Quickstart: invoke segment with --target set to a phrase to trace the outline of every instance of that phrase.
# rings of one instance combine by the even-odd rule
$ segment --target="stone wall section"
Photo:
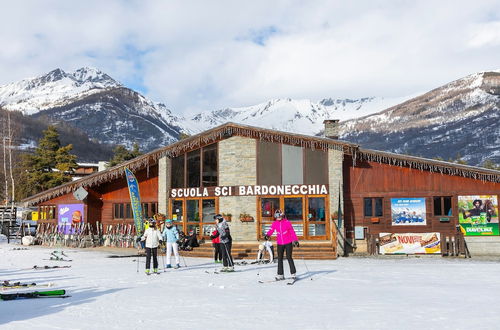
[[[170,180],[171,168],[171,159],[164,156],[159,159],[159,167],[158,190],[158,212],[164,214],[168,216],[168,194],[170,190],[171,178]]]
[[[255,139],[240,137],[232,137],[219,142],[219,186],[253,185],[257,185],[256,141]],[[257,199],[255,196],[229,196],[229,197],[219,197],[219,210],[221,213],[232,214],[232,219],[230,225],[232,236],[235,241],[255,241],[257,230],[257,207],[256,203]],[[254,217],[255,222],[244,223],[239,220],[240,213],[247,213]]]

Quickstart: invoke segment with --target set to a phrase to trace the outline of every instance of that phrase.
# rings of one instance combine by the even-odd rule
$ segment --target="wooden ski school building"
[[[464,237],[472,256],[483,254],[500,255],[500,239],[498,225],[498,200],[500,192],[500,171],[386,152],[363,149],[358,145],[338,140],[338,120],[327,120],[325,124],[325,137],[308,136],[230,123],[225,124],[153,151],[111,168],[45,191],[24,200],[25,204],[38,207],[41,223],[70,225],[71,221],[89,223],[94,227],[101,222],[105,235],[111,226],[133,224],[129,193],[124,172],[126,167],[134,172],[139,182],[142,206],[146,217],[162,212],[185,232],[193,231],[208,242],[214,214],[221,213],[229,222],[234,242],[233,255],[237,258],[255,258],[258,245],[272,222],[274,210],[281,208],[292,223],[302,245],[293,252],[298,257],[322,259],[351,254],[431,254],[456,255],[464,251]],[[211,244],[205,244],[188,253],[195,256],[211,256]],[[84,198],[73,192],[82,188],[88,193]]]

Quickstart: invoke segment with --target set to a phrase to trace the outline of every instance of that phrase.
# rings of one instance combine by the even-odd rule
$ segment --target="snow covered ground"
[[[123,249],[118,251],[63,249],[73,262],[47,261],[54,248],[31,247],[27,250],[11,250],[18,246],[2,242],[0,246],[0,280],[46,283],[53,282],[57,288],[64,288],[71,297],[64,299],[39,299],[8,301],[0,301],[0,329],[7,329],[420,329],[495,329],[500,323],[500,314],[496,308],[500,289],[500,262],[495,260],[427,258],[345,258],[329,261],[310,261],[296,260],[300,280],[292,286],[279,282],[259,284],[258,280],[272,279],[276,271],[276,265],[249,265],[237,267],[237,273],[213,274],[214,266],[210,259],[186,258],[187,267],[172,269],[158,276],[147,276],[143,274],[144,258],[140,259],[140,273],[135,258],[106,258],[112,254],[123,253]],[[72,264],[70,269],[32,270],[33,265],[52,265]],[[285,261],[285,275],[289,273]]]

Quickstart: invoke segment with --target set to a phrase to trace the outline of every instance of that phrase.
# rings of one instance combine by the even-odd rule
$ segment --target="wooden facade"
[[[344,164],[344,208],[347,238],[354,238],[354,226],[364,226],[368,234],[378,234],[382,232],[395,233],[422,232],[438,232],[451,235],[455,233],[458,222],[458,214],[457,197],[465,195],[500,195],[500,183],[484,181],[460,176],[444,174],[411,168],[391,165],[372,161],[362,161],[354,164],[351,157],[346,157]],[[427,222],[426,226],[393,226],[391,216],[391,198],[406,198],[419,197],[426,198]],[[433,216],[433,197],[451,196],[452,206],[452,215],[447,217],[450,222],[441,222],[440,218],[444,216]],[[379,222],[372,222],[372,217],[364,217],[364,198],[383,198],[383,215],[379,217]]]
[[[320,223],[309,222],[308,197],[325,198],[325,234],[305,237],[311,240],[326,240],[337,235],[331,234],[331,219],[338,217],[336,203],[342,201],[344,225],[340,227],[347,238],[353,240],[355,227],[364,227],[367,234],[376,235],[383,232],[392,233],[413,233],[438,232],[444,235],[454,235],[458,221],[458,196],[477,195],[500,195],[500,172],[427,159],[362,149],[356,145],[336,140],[293,134],[228,123],[154,151],[109,169],[49,190],[26,199],[26,203],[40,207],[67,204],[85,203],[85,220],[94,224],[99,221],[103,226],[134,223],[132,218],[118,218],[114,217],[114,204],[131,203],[123,169],[128,166],[138,179],[142,203],[163,203],[166,207],[165,213],[173,218],[172,202],[175,198],[170,198],[168,193],[162,197],[159,186],[160,176],[165,175],[170,179],[172,167],[168,167],[168,175],[160,172],[159,159],[170,160],[180,155],[235,136],[278,144],[287,144],[304,148],[305,152],[320,150],[331,155],[333,151],[340,154],[336,159],[327,159],[327,184],[334,188],[322,195],[285,196],[289,198],[302,197],[303,233],[308,234],[310,227]],[[426,225],[392,225],[391,212],[391,198],[426,198]],[[268,196],[248,197],[244,203],[255,203],[255,214],[251,214],[254,218],[255,228],[252,232],[252,241],[262,238],[263,226],[268,225],[272,219],[264,219],[260,213],[260,201],[264,198],[281,198],[279,207],[283,208],[283,196]],[[452,214],[444,222],[441,216],[435,216],[433,210],[434,197],[451,197]],[[364,198],[382,199],[382,214],[378,216],[364,216]],[[80,187],[84,188],[90,193],[84,202],[75,199],[72,192]],[[245,207],[232,205],[233,224]],[[220,199],[233,197],[215,197],[215,213],[228,211],[220,205]],[[261,175],[256,164],[255,184],[260,184]],[[200,234],[208,224],[200,220],[198,225]],[[184,230],[188,230],[192,220],[182,224]],[[39,221],[57,223],[57,214],[54,219]],[[246,185],[239,182],[233,182],[227,185]],[[196,198],[176,198],[185,201]],[[302,167],[307,168],[304,156]],[[255,157],[255,163],[259,164],[260,159]],[[256,154],[260,148],[257,142]],[[226,173],[233,169],[226,167]],[[217,156],[223,151],[218,149]],[[186,209],[182,217],[186,218]]]

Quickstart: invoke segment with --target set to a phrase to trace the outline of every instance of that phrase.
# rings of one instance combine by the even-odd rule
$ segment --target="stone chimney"
[[[324,136],[327,138],[334,139],[338,139],[339,137],[339,133],[340,129],[339,120],[335,119],[333,120],[324,120]]]

